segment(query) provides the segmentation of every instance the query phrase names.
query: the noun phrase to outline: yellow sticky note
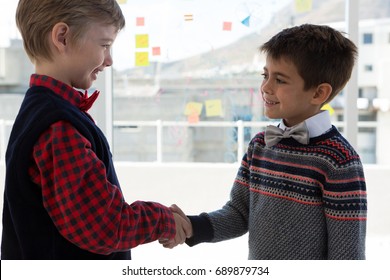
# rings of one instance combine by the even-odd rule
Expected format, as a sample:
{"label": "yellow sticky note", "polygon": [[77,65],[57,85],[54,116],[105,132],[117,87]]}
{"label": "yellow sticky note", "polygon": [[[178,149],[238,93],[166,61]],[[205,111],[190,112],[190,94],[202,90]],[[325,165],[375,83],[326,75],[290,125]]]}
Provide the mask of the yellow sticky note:
{"label": "yellow sticky note", "polygon": [[208,117],[221,116],[222,116],[222,101],[219,99],[215,99],[213,100],[209,100],[205,101],[206,116]]}
{"label": "yellow sticky note", "polygon": [[330,115],[333,115],[334,114],[334,110],[331,106],[330,104],[326,104],[320,109],[323,110],[328,110]]}
{"label": "yellow sticky note", "polygon": [[203,107],[203,104],[198,102],[190,102],[186,104],[185,110],[184,114],[188,116],[193,114],[200,115]]}
{"label": "yellow sticky note", "polygon": [[308,12],[312,10],[312,0],[295,0],[295,8],[296,12],[301,13],[303,13]]}
{"label": "yellow sticky note", "polygon": [[136,52],[135,55],[135,66],[149,66],[149,53],[147,52]]}
{"label": "yellow sticky note", "polygon": [[118,4],[123,4],[127,3],[127,0],[117,0]]}
{"label": "yellow sticky note", "polygon": [[136,48],[148,48],[149,46],[149,35],[147,34],[137,34],[136,37]]}

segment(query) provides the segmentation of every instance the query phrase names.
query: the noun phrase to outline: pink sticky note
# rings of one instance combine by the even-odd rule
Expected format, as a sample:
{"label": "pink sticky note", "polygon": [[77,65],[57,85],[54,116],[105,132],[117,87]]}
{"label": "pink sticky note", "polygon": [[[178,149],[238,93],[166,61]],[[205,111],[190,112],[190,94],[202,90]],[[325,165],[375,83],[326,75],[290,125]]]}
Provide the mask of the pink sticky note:
{"label": "pink sticky note", "polygon": [[136,26],[144,26],[145,24],[145,18],[143,17],[137,17],[136,20]]}
{"label": "pink sticky note", "polygon": [[223,22],[223,30],[226,31],[231,31],[232,29],[232,22]]}
{"label": "pink sticky note", "polygon": [[161,55],[161,51],[160,47],[153,47],[152,50],[152,54],[153,56],[157,56]]}

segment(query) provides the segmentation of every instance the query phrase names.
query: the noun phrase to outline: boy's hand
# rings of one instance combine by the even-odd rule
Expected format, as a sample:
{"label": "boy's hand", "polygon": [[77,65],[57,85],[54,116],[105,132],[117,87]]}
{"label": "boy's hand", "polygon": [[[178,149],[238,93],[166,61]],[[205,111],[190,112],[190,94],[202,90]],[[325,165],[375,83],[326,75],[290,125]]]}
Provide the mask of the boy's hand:
{"label": "boy's hand", "polygon": [[170,208],[173,212],[174,217],[176,225],[176,234],[175,238],[170,240],[165,239],[161,239],[160,238],[159,243],[163,245],[163,247],[172,249],[176,246],[185,242],[186,238],[190,238],[192,236],[193,232],[192,225],[189,219],[185,214],[177,205],[173,204]]}

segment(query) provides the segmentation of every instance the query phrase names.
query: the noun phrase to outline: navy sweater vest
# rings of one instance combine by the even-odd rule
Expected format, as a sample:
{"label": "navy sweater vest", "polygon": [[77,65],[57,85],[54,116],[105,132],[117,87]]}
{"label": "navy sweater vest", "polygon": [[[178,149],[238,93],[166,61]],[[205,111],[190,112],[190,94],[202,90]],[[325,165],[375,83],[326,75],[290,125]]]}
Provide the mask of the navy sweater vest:
{"label": "navy sweater vest", "polygon": [[2,242],[1,247],[1,259],[130,259],[130,251],[113,253],[109,255],[100,255],[81,249],[67,240],[59,233],[45,209],[43,205],[41,188],[32,182],[28,174],[28,169],[31,164],[32,149],[41,134],[52,124],[61,120],[70,122],[80,133],[90,141],[93,150],[106,167],[108,180],[119,187],[119,183],[115,172],[109,147],[105,137],[101,131],[88,116],[70,103],[48,89],[44,87],[32,87],[27,92],[13,127],[10,137],[6,155],[6,177],[4,197]]}

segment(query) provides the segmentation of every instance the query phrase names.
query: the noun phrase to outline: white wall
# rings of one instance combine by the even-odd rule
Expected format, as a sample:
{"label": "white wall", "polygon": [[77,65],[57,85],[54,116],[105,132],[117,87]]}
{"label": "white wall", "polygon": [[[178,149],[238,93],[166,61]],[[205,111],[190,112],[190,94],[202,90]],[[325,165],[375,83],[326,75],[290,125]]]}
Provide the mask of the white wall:
{"label": "white wall", "polygon": [[[174,202],[181,207],[186,214],[199,214],[200,212],[218,209],[225,203],[229,196],[230,190],[238,168],[237,164],[145,164],[116,162],[116,170],[127,202],[138,200],[156,201],[169,206]],[[390,258],[390,187],[389,182],[390,166],[366,165],[365,171],[368,193],[369,212],[368,224],[367,259],[377,259]],[[246,236],[237,239],[214,244],[203,244],[190,248],[184,245],[171,250],[162,248],[157,242],[140,246],[133,250],[133,258],[138,260],[163,259],[180,259],[184,258],[198,260],[212,259],[233,260],[247,260],[247,243]],[[0,163],[0,183],[4,181],[4,165]],[[1,183],[1,206],[4,184]]]}

